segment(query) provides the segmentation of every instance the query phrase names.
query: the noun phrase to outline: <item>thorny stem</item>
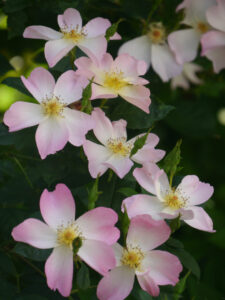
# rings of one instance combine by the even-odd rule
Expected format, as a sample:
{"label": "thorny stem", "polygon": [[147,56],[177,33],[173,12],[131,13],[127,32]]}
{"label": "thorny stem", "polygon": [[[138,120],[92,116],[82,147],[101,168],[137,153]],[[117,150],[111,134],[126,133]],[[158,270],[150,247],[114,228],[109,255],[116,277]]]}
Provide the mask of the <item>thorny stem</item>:
{"label": "thorny stem", "polygon": [[32,189],[34,189],[34,187],[27,174],[24,168],[20,162],[16,157],[13,157],[13,159],[23,174],[27,182]]}

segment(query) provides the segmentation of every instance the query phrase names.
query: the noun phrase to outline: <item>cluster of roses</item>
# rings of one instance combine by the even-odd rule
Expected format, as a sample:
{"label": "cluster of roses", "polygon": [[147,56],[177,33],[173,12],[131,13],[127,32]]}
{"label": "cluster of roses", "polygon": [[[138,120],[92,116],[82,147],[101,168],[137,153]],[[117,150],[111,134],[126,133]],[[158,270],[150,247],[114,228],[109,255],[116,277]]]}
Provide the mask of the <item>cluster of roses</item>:
{"label": "cluster of roses", "polygon": [[[97,287],[97,295],[100,300],[121,300],[127,297],[132,290],[135,274],[142,289],[156,297],[159,293],[159,285],[176,284],[182,267],[178,258],[168,252],[154,249],[162,244],[169,238],[171,231],[164,219],[171,219],[179,217],[192,227],[213,233],[212,221],[203,208],[196,206],[208,200],[213,193],[213,187],[206,183],[200,182],[196,175],[185,176],[177,188],[172,187],[165,173],[155,164],[165,156],[164,150],[154,149],[160,139],[153,133],[148,134],[144,146],[132,155],[132,150],[135,142],[141,135],[127,141],[126,120],[110,122],[101,108],[95,108],[90,115],[78,109],[71,108],[71,104],[80,100],[84,88],[91,82],[92,92],[91,100],[99,98],[115,98],[119,96],[148,113],[150,102],[150,90],[144,86],[149,82],[139,76],[146,73],[147,66],[145,62],[134,58],[143,44],[135,44],[131,54],[122,53],[114,60],[107,51],[106,31],[111,25],[107,19],[95,18],[82,27],[82,21],[78,11],[70,8],[58,16],[59,32],[43,26],[29,26],[24,33],[24,37],[44,39],[48,40],[45,46],[45,56],[51,68],[76,45],[89,57],[82,57],[75,60],[76,71],[70,70],[62,74],[56,82],[50,72],[42,68],[35,68],[27,79],[22,76],[22,82],[39,103],[15,102],[4,115],[4,123],[9,126],[10,132],[39,124],[36,133],[36,143],[42,159],[62,149],[68,141],[75,146],[82,146],[88,159],[89,172],[93,178],[103,175],[109,167],[122,179],[130,170],[134,161],[142,165],[142,168],[135,168],[133,175],[137,181],[149,194],[140,194],[126,198],[122,204],[122,211],[126,210],[130,223],[124,248],[117,243],[120,235],[119,230],[114,226],[118,218],[116,213],[111,208],[97,207],[87,212],[75,220],[75,203],[70,190],[63,184],[58,184],[52,193],[45,189],[40,198],[40,210],[45,223],[37,219],[29,218],[13,229],[12,236],[17,241],[24,242],[41,249],[55,248],[44,266],[48,285],[53,290],[57,289],[65,297],[70,295],[73,278],[73,260],[78,257],[84,261],[92,268],[104,276]],[[174,61],[175,69],[171,61],[158,57],[160,53],[171,53],[166,43],[161,44],[165,39],[165,33],[161,24],[150,25],[150,31],[147,36],[139,38],[152,48],[147,57],[141,57],[149,63],[151,53],[152,65],[165,81],[168,77],[168,73],[180,68]],[[86,135],[91,129],[101,145],[86,139]],[[191,1],[185,0],[179,8],[186,7]],[[128,48],[132,41],[121,47],[120,52]],[[115,33],[111,39],[120,39],[119,33]],[[143,55],[147,53],[144,45],[142,49]]]}

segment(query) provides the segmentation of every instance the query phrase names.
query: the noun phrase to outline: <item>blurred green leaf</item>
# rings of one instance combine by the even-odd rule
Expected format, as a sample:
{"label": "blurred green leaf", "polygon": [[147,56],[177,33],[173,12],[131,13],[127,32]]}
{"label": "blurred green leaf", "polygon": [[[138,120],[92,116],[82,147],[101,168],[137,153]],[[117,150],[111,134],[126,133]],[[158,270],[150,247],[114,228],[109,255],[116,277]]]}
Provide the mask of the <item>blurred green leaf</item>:
{"label": "blurred green leaf", "polygon": [[4,74],[10,70],[12,70],[12,67],[9,62],[4,56],[0,54],[0,76],[4,75]]}
{"label": "blurred green leaf", "polygon": [[13,252],[35,261],[46,261],[48,257],[52,251],[52,249],[38,249],[30,246],[26,244],[21,243],[17,243],[15,247],[13,248]]}
{"label": "blurred green leaf", "polygon": [[99,180],[99,176],[96,177],[98,178],[96,178],[94,183],[90,189],[88,195],[88,209],[93,209],[95,206],[95,204],[100,194],[103,194],[101,193],[103,192],[98,190]]}
{"label": "blurred green leaf", "polygon": [[142,136],[139,137],[135,140],[134,145],[131,151],[130,156],[131,157],[139,151],[137,150],[140,150],[145,144],[151,129],[152,128],[150,128],[147,133]]}
{"label": "blurred green leaf", "polygon": [[4,80],[3,81],[2,83],[8,86],[16,89],[24,94],[25,94],[32,97],[28,90],[25,87],[21,79],[16,77],[9,77]]}
{"label": "blurred green leaf", "polygon": [[83,263],[81,263],[81,266],[78,272],[77,273],[77,284],[79,288],[83,290],[88,289],[90,285],[90,281],[89,270],[87,266]]}
{"label": "blurred green leaf", "polygon": [[128,187],[121,187],[121,188],[117,190],[117,192],[122,194],[127,197],[129,197],[138,193],[133,189]]}
{"label": "blurred green leaf", "polygon": [[176,285],[174,288],[174,295],[173,300],[179,300],[181,297],[181,295],[184,291],[186,287],[186,283],[187,279],[189,276],[191,272],[192,271],[188,271],[184,277],[180,279],[180,280]]}
{"label": "blurred green leaf", "polygon": [[105,37],[108,42],[112,36],[117,32],[118,26],[123,20],[124,19],[119,19],[116,23],[112,24],[106,31]]}
{"label": "blurred green leaf", "polygon": [[81,111],[85,112],[89,114],[91,114],[92,110],[92,105],[90,100],[92,93],[92,84],[93,80],[92,78],[89,82],[89,84],[84,88],[82,96],[82,100],[81,102],[82,106]]}

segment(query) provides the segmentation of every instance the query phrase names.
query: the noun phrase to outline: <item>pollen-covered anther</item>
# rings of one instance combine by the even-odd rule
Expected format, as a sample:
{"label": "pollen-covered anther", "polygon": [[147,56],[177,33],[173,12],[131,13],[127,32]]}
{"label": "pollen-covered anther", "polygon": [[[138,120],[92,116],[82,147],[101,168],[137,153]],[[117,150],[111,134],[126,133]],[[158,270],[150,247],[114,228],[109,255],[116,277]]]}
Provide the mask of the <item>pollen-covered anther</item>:
{"label": "pollen-covered anther", "polygon": [[131,151],[132,147],[131,143],[126,142],[126,138],[122,137],[120,138],[114,138],[116,139],[111,138],[107,141],[107,145],[108,149],[114,153],[125,157],[129,155]]}
{"label": "pollen-covered anther", "polygon": [[148,31],[147,35],[151,41],[152,43],[157,44],[161,44],[165,42],[166,37],[166,33],[165,28],[162,24],[163,23],[160,22],[156,23],[151,23],[149,27],[149,31]]}
{"label": "pollen-covered anther", "polygon": [[106,87],[116,91],[118,91],[122,88],[130,84],[124,79],[124,75],[122,71],[119,72],[106,72],[105,75],[104,81],[103,85]]}
{"label": "pollen-covered anther", "polygon": [[81,235],[77,227],[72,223],[66,227],[62,226],[58,228],[57,233],[57,241],[59,245],[65,245],[71,248],[72,250],[73,246],[72,248],[73,241]]}
{"label": "pollen-covered anther", "polygon": [[44,110],[44,114],[50,116],[62,116],[63,111],[65,106],[58,98],[55,97],[53,98],[42,102],[42,106]]}
{"label": "pollen-covered anther", "polygon": [[205,32],[209,31],[210,27],[207,23],[202,22],[198,22],[197,25],[197,30],[202,34],[207,33]]}
{"label": "pollen-covered anther", "polygon": [[144,253],[137,247],[133,248],[128,248],[126,249],[124,248],[122,256],[121,261],[122,264],[128,266],[133,269],[140,271],[141,271],[141,263],[144,258]]}
{"label": "pollen-covered anther", "polygon": [[165,205],[175,210],[185,207],[187,199],[183,197],[181,196],[183,195],[179,195],[173,192],[171,193],[166,195],[165,198]]}
{"label": "pollen-covered anther", "polygon": [[63,33],[65,39],[69,39],[76,43],[83,39],[86,35],[86,33],[85,33],[83,28],[81,29],[80,30],[78,26],[75,27],[77,28],[70,29],[66,27],[62,29],[61,30],[62,34]]}

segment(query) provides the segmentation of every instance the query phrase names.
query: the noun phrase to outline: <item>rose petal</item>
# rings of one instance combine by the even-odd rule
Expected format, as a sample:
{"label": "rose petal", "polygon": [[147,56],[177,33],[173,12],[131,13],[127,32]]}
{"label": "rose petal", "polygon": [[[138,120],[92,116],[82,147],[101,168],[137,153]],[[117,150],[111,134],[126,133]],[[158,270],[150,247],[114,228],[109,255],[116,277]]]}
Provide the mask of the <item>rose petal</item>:
{"label": "rose petal", "polygon": [[213,230],[213,223],[211,219],[207,213],[206,213],[202,207],[190,207],[194,215],[193,218],[194,219],[184,220],[188,225],[197,229],[209,232],[215,232],[215,230]]}
{"label": "rose petal", "polygon": [[82,27],[82,20],[79,11],[73,8],[69,8],[65,10],[63,15],[58,15],[58,21],[59,27],[65,31],[69,31],[74,30],[80,31]]}
{"label": "rose petal", "polygon": [[63,35],[63,34],[48,27],[44,26],[29,26],[24,30],[23,37],[26,38],[38,39],[49,40],[60,39]]}

